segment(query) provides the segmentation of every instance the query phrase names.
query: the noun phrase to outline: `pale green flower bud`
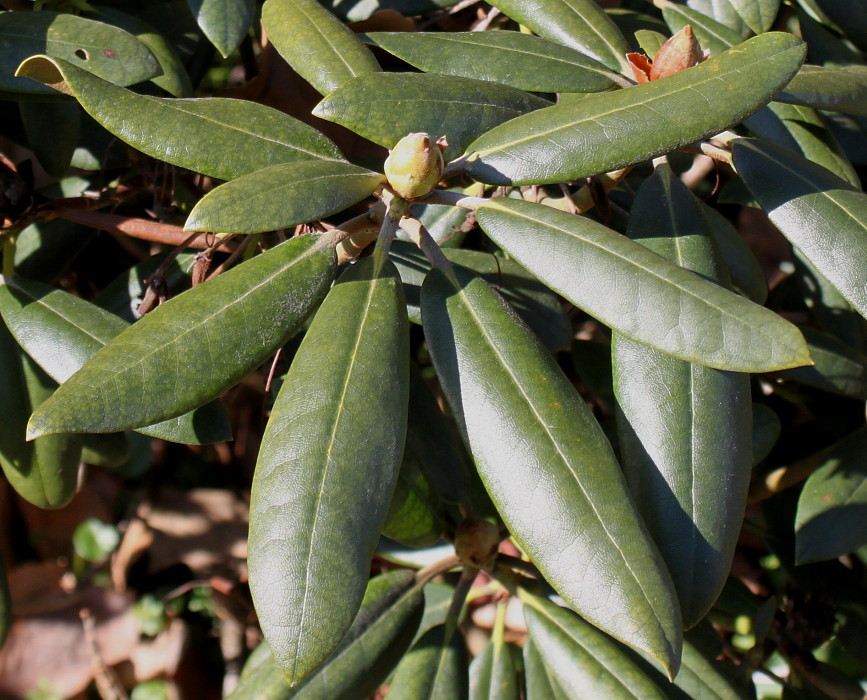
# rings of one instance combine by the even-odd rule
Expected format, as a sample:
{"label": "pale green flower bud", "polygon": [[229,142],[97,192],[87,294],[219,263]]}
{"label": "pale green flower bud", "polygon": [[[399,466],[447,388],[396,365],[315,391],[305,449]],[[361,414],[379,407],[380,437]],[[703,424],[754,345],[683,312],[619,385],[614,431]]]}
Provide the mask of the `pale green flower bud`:
{"label": "pale green flower bud", "polygon": [[434,188],[441,178],[444,168],[444,160],[439,142],[434,143],[428,133],[411,133],[400,140],[391,151],[385,162],[384,169],[389,185],[403,199],[412,199],[425,196]]}

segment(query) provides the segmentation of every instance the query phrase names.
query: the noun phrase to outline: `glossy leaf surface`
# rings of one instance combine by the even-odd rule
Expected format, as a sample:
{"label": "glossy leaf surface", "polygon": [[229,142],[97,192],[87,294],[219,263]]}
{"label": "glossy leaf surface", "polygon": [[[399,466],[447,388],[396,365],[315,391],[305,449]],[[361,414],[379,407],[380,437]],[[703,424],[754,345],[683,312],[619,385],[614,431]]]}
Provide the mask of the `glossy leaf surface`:
{"label": "glossy leaf surface", "polygon": [[389,149],[408,133],[425,132],[437,138],[443,135],[448,136],[449,146],[444,155],[447,160],[461,153],[471,141],[495,126],[521,115],[551,105],[548,101],[516,89],[487,81],[430,74],[404,73],[388,73],[356,78],[326,97],[313,111],[315,115],[342,125]]}
{"label": "glossy leaf surface", "polygon": [[166,302],[108,342],[30,418],[28,437],[60,432],[111,432],[148,425],[182,414],[213,399],[251,372],[290,337],[324,295],[333,276],[334,252],[318,246],[318,238],[307,236],[295,238],[239,266]]}
{"label": "glossy leaf surface", "polygon": [[334,214],[369,196],[383,181],[382,175],[349,163],[323,160],[279,164],[251,173],[215,188],[198,202],[185,223],[185,230],[235,233],[255,233],[290,227]]}
{"label": "glossy leaf surface", "polygon": [[217,178],[228,180],[275,164],[315,159],[338,160],[342,157],[335,146],[313,128],[274,109],[247,101],[221,98],[179,99],[142,96],[108,83],[69,63],[43,56],[31,58],[22,65],[18,74],[29,76],[76,98],[88,113],[105,128],[123,141],[152,157]]}
{"label": "glossy leaf surface", "polygon": [[63,435],[51,435],[32,442],[24,442],[27,416],[52,394],[56,386],[19,347],[4,324],[0,323],[0,384],[3,388],[3,400],[0,404],[0,421],[4,427],[0,434],[0,464],[7,479],[16,492],[29,502],[41,508],[58,508],[68,504],[75,492],[81,448],[77,436]]}
{"label": "glossy leaf surface", "polygon": [[[685,628],[690,628],[703,618],[715,601],[728,576],[743,519],[752,464],[750,444],[752,430],[749,375],[725,372],[671,357],[614,333],[612,337],[614,380],[619,409],[618,421],[623,469],[637,505],[671,573],[680,603]],[[661,166],[641,185],[633,205],[627,236],[676,264],[711,279],[721,277],[715,244],[702,215],[700,203],[668,166]]]}
{"label": "glossy leaf surface", "polygon": [[245,665],[239,687],[229,696],[230,700],[340,700],[350,700],[371,695],[385,678],[409,646],[421,618],[424,600],[421,587],[417,586],[412,572],[400,570],[375,577],[368,584],[358,614],[340,645],[318,670],[293,689],[289,686],[280,668],[275,664],[269,651],[264,651],[264,656],[250,672]]}
{"label": "glossy leaf surface", "polygon": [[801,564],[835,558],[867,545],[867,466],[863,457],[867,451],[867,430],[862,429],[828,449],[822,464],[807,480],[799,498],[795,525],[796,535],[796,561]]}
{"label": "glossy leaf surface", "polygon": [[850,66],[843,68],[828,68],[820,66],[803,66],[781,94],[775,98],[779,101],[802,105],[821,110],[838,111],[867,117],[867,66]]}
{"label": "glossy leaf surface", "polygon": [[[4,279],[0,289],[0,313],[18,343],[51,378],[60,384],[64,383],[88,361],[101,348],[130,325],[126,322],[86,301],[61,290],[23,279]],[[213,401],[191,412],[138,430],[149,436],[187,444],[207,444],[233,439],[227,415],[220,401]]]}
{"label": "glossy leaf surface", "polygon": [[611,171],[676,149],[736,124],[765,104],[786,84],[803,62],[805,45],[791,34],[769,33],[753,39],[699,65],[666,78],[611,93],[592,95],[576,102],[553,106],[534,114],[516,118],[484,134],[467,147],[468,159],[464,167],[474,178],[492,184],[508,185],[556,183]]}
{"label": "glossy leaf surface", "polygon": [[[722,369],[748,372],[765,371],[803,365],[810,362],[804,339],[794,326],[770,311],[674,265],[640,245],[584,217],[567,214],[540,205],[514,200],[499,199],[486,202],[478,211],[479,225],[506,251],[553,290],[625,336],[676,357]],[[612,280],[617,282],[613,293]]]}
{"label": "glossy leaf surface", "polygon": [[537,649],[536,644],[532,637],[528,636],[523,648],[523,661],[526,695],[527,700],[563,700],[566,696],[549,674]]}
{"label": "glossy leaf surface", "polygon": [[[507,258],[465,249],[443,249],[446,258],[453,263],[474,271],[487,281],[502,294],[527,324],[553,352],[568,347],[572,335],[571,323],[557,299],[548,289],[514,261]],[[397,241],[391,247],[390,254],[398,269],[404,284],[409,318],[412,322],[421,323],[420,297],[422,283],[432,267],[416,245]]]}
{"label": "glossy leaf surface", "polygon": [[367,36],[380,47],[425,72],[494,81],[523,90],[539,92],[596,92],[609,89],[614,86],[611,70],[574,49],[534,36],[512,31],[490,32],[371,32]]}
{"label": "glossy leaf surface", "polygon": [[614,641],[570,611],[544,599],[521,593],[524,604],[524,615],[529,634],[550,676],[569,700],[615,698],[619,700],[666,700],[666,694]]}
{"label": "glossy leaf surface", "polygon": [[481,476],[508,529],[551,584],[568,603],[612,635],[655,656],[666,668],[676,668],[680,644],[680,621],[669,576],[633,505],[610,445],[585,404],[552,357],[487,283],[457,268],[454,280],[435,270],[426,280],[421,297],[425,334],[435,366],[449,404],[462,421]]}
{"label": "glossy leaf surface", "polygon": [[97,76],[116,85],[132,85],[160,74],[159,64],[145,45],[128,32],[107,24],[65,13],[40,11],[36,12],[2,12],[0,19],[0,89],[18,92],[51,92],[31,80],[13,77],[19,64],[33,54],[46,54],[68,61]]}
{"label": "glossy leaf surface", "polygon": [[516,660],[519,650],[515,645],[498,640],[492,639],[474,659],[469,668],[469,700],[520,700],[520,689]]}
{"label": "glossy leaf surface", "polygon": [[405,440],[409,366],[408,331],[399,276],[389,263],[380,277],[374,274],[374,259],[369,257],[350,268],[330,291],[311,324],[287,374],[265,432],[253,482],[249,542],[250,587],[265,637],[290,684],[298,682],[319,666],[338,645],[354,619],[369,576],[371,558],[384,523],[398,473]]}
{"label": "glossy leaf surface", "polygon": [[594,0],[544,0],[531,4],[515,0],[497,0],[492,4],[505,14],[540,36],[573,48],[614,70],[622,72],[630,71],[624,56],[629,50],[627,42],[615,24]]}
{"label": "glossy leaf surface", "polygon": [[863,316],[867,316],[867,196],[827,170],[785,149],[760,141],[741,139],[733,147],[735,165],[739,174],[775,225]]}
{"label": "glossy leaf surface", "polygon": [[405,655],[398,666],[385,700],[468,700],[468,675],[467,652],[463,636],[460,632],[455,632],[447,644],[445,638],[445,625],[439,625],[432,628],[416,641],[409,653]]}
{"label": "glossy leaf surface", "polygon": [[379,65],[367,47],[332,14],[315,0],[267,0],[262,9],[262,22],[270,40],[295,71],[323,95],[329,94],[353,78],[367,74],[380,72]]}
{"label": "glossy leaf surface", "polygon": [[220,52],[224,58],[228,57],[237,47],[247,34],[251,26],[254,14],[254,0],[186,0],[199,26],[205,35]]}

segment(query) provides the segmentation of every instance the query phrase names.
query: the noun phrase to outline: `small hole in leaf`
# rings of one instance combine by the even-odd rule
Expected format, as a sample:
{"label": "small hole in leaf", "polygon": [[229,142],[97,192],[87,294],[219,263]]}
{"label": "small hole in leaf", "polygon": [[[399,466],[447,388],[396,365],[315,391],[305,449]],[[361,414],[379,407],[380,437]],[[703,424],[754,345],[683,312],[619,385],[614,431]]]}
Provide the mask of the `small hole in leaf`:
{"label": "small hole in leaf", "polygon": [[78,58],[85,61],[88,60],[88,52],[83,49],[79,49],[75,50],[74,55]]}

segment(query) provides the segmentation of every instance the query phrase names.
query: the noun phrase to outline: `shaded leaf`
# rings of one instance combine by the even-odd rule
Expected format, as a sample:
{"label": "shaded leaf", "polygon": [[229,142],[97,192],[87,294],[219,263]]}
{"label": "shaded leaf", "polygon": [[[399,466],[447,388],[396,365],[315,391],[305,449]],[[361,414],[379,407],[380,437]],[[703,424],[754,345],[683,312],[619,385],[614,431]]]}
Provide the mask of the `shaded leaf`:
{"label": "shaded leaf", "polygon": [[727,0],[740,17],[753,33],[758,34],[769,31],[772,26],[780,7],[780,0]]}
{"label": "shaded leaf", "polygon": [[867,545],[867,466],[864,459],[867,448],[867,430],[862,429],[827,449],[822,464],[807,480],[799,498],[795,523],[796,559],[798,565],[835,558]]}
{"label": "shaded leaf", "polygon": [[39,162],[49,175],[60,180],[67,172],[79,139],[81,114],[79,106],[72,102],[63,101],[39,102],[29,100],[18,102],[29,146]]}
{"label": "shaded leaf", "polygon": [[[548,289],[514,261],[507,258],[477,251],[462,249],[443,249],[445,257],[453,263],[473,271],[487,281],[502,294],[527,324],[553,352],[569,346],[572,334],[571,323],[557,299]],[[415,323],[421,323],[420,295],[422,283],[432,267],[415,244],[397,241],[392,245],[390,254],[397,267],[404,285],[409,319]]]}
{"label": "shaded leaf", "polygon": [[0,403],[0,422],[3,426],[0,436],[0,464],[7,479],[16,492],[29,502],[41,508],[58,508],[67,504],[75,493],[81,447],[77,437],[68,435],[53,435],[31,442],[25,442],[24,436],[27,418],[31,411],[52,395],[55,385],[19,347],[4,324],[0,322],[0,384],[3,388],[3,399]]}
{"label": "shaded leaf", "polygon": [[473,660],[469,668],[469,694],[470,700],[519,700],[520,694],[516,663],[516,658],[520,651],[514,644],[506,643],[501,639],[492,639]]}
{"label": "shaded leaf", "polygon": [[830,21],[829,24],[833,24],[862,51],[867,51],[867,7],[858,2],[853,3],[848,0],[814,0],[821,13],[825,14]]}
{"label": "shaded leaf", "polygon": [[179,415],[213,399],[245,377],[289,338],[324,295],[333,276],[335,260],[333,250],[322,247],[315,236],[296,237],[241,265],[166,302],[108,342],[30,418],[29,438],[57,432],[112,432],[147,425]]}
{"label": "shaded leaf", "polygon": [[248,660],[241,677],[241,682],[228,700],[351,700],[372,694],[398,661],[409,646],[422,614],[424,599],[411,571],[401,570],[374,577],[368,584],[358,614],[340,645],[321,667],[297,687],[290,687],[278,666],[274,662],[265,642],[254,652],[259,658]]}
{"label": "shaded leaf", "polygon": [[326,97],[313,111],[314,115],[342,125],[378,144],[390,148],[408,133],[425,132],[435,137],[448,136],[449,146],[444,155],[447,160],[461,153],[471,141],[495,126],[520,115],[551,105],[548,101],[516,89],[488,81],[431,74],[405,73],[386,73],[356,78]]}
{"label": "shaded leaf", "polygon": [[428,700],[468,700],[468,676],[467,651],[462,633],[455,632],[447,642],[445,638],[445,625],[438,625],[426,632],[413,646],[400,662],[393,678],[385,700],[417,700],[422,697]]}
{"label": "shaded leaf", "polygon": [[270,40],[289,65],[324,96],[339,88],[353,78],[381,71],[378,63],[366,46],[332,14],[315,0],[267,0],[262,9],[262,22]]}
{"label": "shaded leaf", "polygon": [[466,148],[467,160],[463,167],[475,178],[487,183],[509,185],[556,183],[611,171],[676,149],[736,124],[765,104],[787,83],[803,61],[806,46],[792,34],[770,33],[755,38],[699,65],[666,78],[611,93],[592,95],[576,102],[553,106],[512,120],[485,133]]}
{"label": "shaded leaf", "polygon": [[161,69],[155,58],[144,44],[126,31],[97,21],[82,18],[71,14],[46,11],[30,12],[21,11],[0,13],[0,89],[16,92],[31,92],[48,93],[52,91],[29,80],[13,76],[19,64],[33,54],[46,54],[68,62],[115,85],[130,85],[159,75]]}
{"label": "shaded leaf", "polygon": [[397,481],[382,531],[384,536],[405,546],[421,548],[432,546],[438,541],[443,531],[442,520],[442,507],[433,483],[428,477],[418,456],[407,447],[404,452]]}
{"label": "shaded leaf", "polygon": [[201,30],[209,40],[220,52],[224,58],[228,57],[237,47],[247,34],[253,21],[255,5],[254,0],[186,0]]}
{"label": "shaded leaf", "polygon": [[542,0],[537,3],[529,4],[516,0],[497,0],[492,4],[511,18],[540,36],[573,48],[614,70],[630,75],[625,55],[629,50],[627,42],[611,18],[592,0]]}
{"label": "shaded leaf", "polygon": [[19,68],[19,75],[26,75],[75,97],[86,111],[107,130],[125,142],[152,157],[217,178],[228,180],[276,164],[321,158],[329,161],[341,159],[341,154],[332,143],[313,128],[281,112],[249,101],[221,98],[180,99],[142,96],[108,83],[66,62],[42,56],[29,59]]}
{"label": "shaded leaf", "polygon": [[835,68],[808,65],[804,65],[782,92],[775,97],[778,101],[801,105],[821,110],[838,111],[867,117],[867,66],[851,66]]}
{"label": "shaded leaf", "polygon": [[[620,411],[618,418],[623,470],[640,511],[671,573],[681,606],[684,628],[693,627],[711,608],[726,581],[742,525],[752,464],[750,444],[752,430],[749,376],[741,373],[726,372],[672,358],[644,345],[612,333],[614,385]],[[700,202],[666,165],[656,168],[652,176],[644,181],[633,203],[627,235],[672,262],[708,278],[721,277],[714,241],[703,218]]]}
{"label": "shaded leaf", "polygon": [[728,219],[715,209],[707,205],[702,205],[701,210],[708,227],[708,231],[713,237],[734,287],[752,301],[763,305],[767,297],[767,283],[760,265],[755,255]]}
{"label": "shaded leaf", "polygon": [[[18,343],[53,380],[61,384],[65,382],[92,358],[97,351],[130,325],[126,322],[86,301],[61,290],[27,280],[0,278],[0,313]],[[188,444],[208,444],[232,439],[231,426],[221,402],[217,400],[193,411],[157,424],[138,429],[144,434],[166,440]]]}
{"label": "shaded leaf", "polygon": [[633,505],[611,447],[586,406],[556,362],[487,283],[455,267],[454,276],[432,271],[422,289],[422,311],[426,339],[446,397],[462,422],[482,479],[509,530],[563,599],[609,633],[654,656],[674,671],[679,657],[680,621],[669,576]]}
{"label": "shaded leaf", "polygon": [[7,637],[12,621],[12,616],[11,601],[5,562],[5,557],[2,548],[0,548],[0,647],[1,649]]}
{"label": "shaded leaf", "polygon": [[596,92],[613,88],[616,78],[608,68],[572,48],[538,37],[513,31],[489,32],[370,32],[368,38],[384,49],[424,72],[494,81],[523,90],[539,92]]}
{"label": "shaded leaf", "polygon": [[[808,364],[810,360],[803,338],[797,328],[772,312],[672,264],[638,244],[589,219],[531,203],[508,199],[488,200],[478,211],[478,220],[484,231],[511,255],[555,291],[623,335],[681,359],[733,371],[756,372]],[[616,293],[612,293],[612,279],[617,281]]]}
{"label": "shaded leaf", "polygon": [[742,667],[737,666],[725,656],[722,641],[709,622],[704,621],[686,633],[684,642],[683,665],[675,681],[676,686],[685,692],[688,698],[700,698],[704,700],[748,700],[756,697],[755,688]]}
{"label": "shaded leaf", "polygon": [[369,576],[371,558],[384,523],[397,478],[406,432],[409,359],[407,323],[399,278],[392,265],[387,264],[377,276],[374,258],[366,258],[345,272],[321,305],[288,371],[265,432],[253,482],[249,544],[250,587],[265,637],[288,682],[297,683],[316,669],[338,645],[355,617]]}
{"label": "shaded leaf", "polygon": [[775,225],[863,316],[867,316],[867,196],[827,170],[791,152],[772,144],[750,139],[739,139],[733,146],[735,165],[739,174]]}
{"label": "shaded leaf", "polygon": [[754,466],[766,458],[775,445],[781,433],[781,421],[775,412],[764,404],[754,402],[752,409],[753,422],[752,437],[752,462]]}
{"label": "shaded leaf", "polygon": [[867,356],[836,337],[808,327],[800,329],[807,341],[815,366],[787,370],[781,375],[804,384],[862,401],[867,400]]}
{"label": "shaded leaf", "polygon": [[322,218],[341,211],[371,195],[383,182],[383,175],[349,163],[325,160],[312,160],[275,165],[240,177],[213,189],[195,205],[185,224],[185,230],[233,233],[255,233],[285,228]]}

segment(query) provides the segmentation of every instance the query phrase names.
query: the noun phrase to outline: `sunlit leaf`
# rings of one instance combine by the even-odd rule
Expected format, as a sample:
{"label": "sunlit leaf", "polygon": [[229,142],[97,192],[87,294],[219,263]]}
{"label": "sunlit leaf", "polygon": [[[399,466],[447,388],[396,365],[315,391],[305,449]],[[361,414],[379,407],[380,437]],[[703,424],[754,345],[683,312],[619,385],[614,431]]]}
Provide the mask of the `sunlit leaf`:
{"label": "sunlit leaf", "polygon": [[205,35],[224,57],[228,57],[237,47],[247,34],[253,21],[255,5],[254,0],[186,0],[199,26]]}
{"label": "sunlit leaf", "polygon": [[867,66],[854,65],[843,68],[829,68],[818,66],[803,66],[784,90],[775,98],[779,101],[802,105],[821,110],[839,111],[867,117]]}
{"label": "sunlit leaf", "polygon": [[418,640],[400,662],[390,684],[385,700],[417,700],[421,698],[457,700],[468,700],[468,672],[467,653],[463,635],[457,631],[446,642],[444,625],[438,625],[429,630]]}

